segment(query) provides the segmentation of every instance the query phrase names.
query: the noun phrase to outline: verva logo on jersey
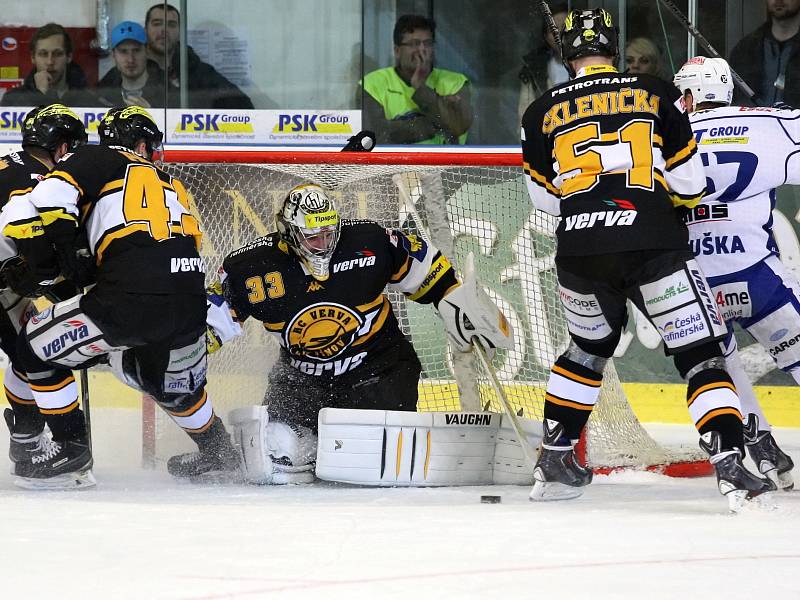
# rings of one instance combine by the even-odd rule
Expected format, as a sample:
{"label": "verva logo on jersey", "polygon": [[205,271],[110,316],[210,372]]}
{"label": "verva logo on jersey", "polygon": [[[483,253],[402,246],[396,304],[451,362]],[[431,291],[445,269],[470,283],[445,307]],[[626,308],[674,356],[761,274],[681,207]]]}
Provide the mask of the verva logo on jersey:
{"label": "verva logo on jersey", "polygon": [[353,259],[334,264],[332,268],[333,273],[337,273],[342,271],[346,271],[358,268],[363,268],[375,265],[376,260],[376,256],[367,256],[361,258]]}
{"label": "verva logo on jersey", "polygon": [[589,213],[580,213],[575,215],[567,216],[565,220],[565,231],[569,231],[594,227],[596,225],[601,224],[606,227],[633,225],[637,215],[637,210],[623,210],[621,211],[597,211]]}

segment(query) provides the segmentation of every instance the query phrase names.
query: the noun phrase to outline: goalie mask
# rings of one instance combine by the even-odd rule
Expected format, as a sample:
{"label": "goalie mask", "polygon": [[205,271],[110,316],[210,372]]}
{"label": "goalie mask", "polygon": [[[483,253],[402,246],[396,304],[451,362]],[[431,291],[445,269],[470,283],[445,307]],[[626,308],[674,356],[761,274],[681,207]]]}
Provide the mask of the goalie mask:
{"label": "goalie mask", "polygon": [[334,202],[320,186],[312,184],[302,184],[290,190],[276,218],[277,228],[281,238],[297,256],[314,278],[321,281],[328,279],[330,261],[339,239],[341,226],[338,212]]}
{"label": "goalie mask", "polygon": [[602,8],[588,10],[573,10],[569,12],[560,33],[561,51],[563,63],[572,78],[576,75],[570,61],[587,56],[604,56],[612,58],[616,62],[618,55],[618,32],[613,23],[610,13]]}
{"label": "goalie mask", "polygon": [[673,83],[683,95],[687,90],[691,91],[695,107],[699,104],[705,102],[719,103],[728,105],[732,102],[734,86],[729,64],[721,58],[696,57],[687,61],[675,75],[673,79]]}

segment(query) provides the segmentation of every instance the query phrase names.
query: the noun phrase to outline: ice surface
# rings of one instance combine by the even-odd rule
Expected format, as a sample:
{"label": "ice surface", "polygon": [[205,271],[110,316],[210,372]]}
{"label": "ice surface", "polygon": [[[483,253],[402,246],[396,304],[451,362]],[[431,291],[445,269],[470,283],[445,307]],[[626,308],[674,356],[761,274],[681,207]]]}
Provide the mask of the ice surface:
{"label": "ice surface", "polygon": [[[273,488],[195,486],[176,483],[163,472],[140,469],[138,412],[112,409],[93,413],[97,488],[78,492],[32,492],[15,489],[5,466],[0,478],[0,598],[206,599],[315,598],[335,599],[520,598],[694,598],[730,600],[759,597],[800,598],[800,492],[775,494],[777,509],[730,514],[712,479],[678,480],[648,473],[625,473],[596,478],[582,498],[567,502],[534,504],[527,500],[528,489],[508,486],[437,489],[366,489],[328,485]],[[650,429],[659,440],[686,442],[695,438],[689,427],[657,426]],[[800,465],[800,430],[776,430],[776,438]],[[502,495],[502,504],[480,504],[481,494]],[[7,449],[7,433],[2,429],[0,449]]]}

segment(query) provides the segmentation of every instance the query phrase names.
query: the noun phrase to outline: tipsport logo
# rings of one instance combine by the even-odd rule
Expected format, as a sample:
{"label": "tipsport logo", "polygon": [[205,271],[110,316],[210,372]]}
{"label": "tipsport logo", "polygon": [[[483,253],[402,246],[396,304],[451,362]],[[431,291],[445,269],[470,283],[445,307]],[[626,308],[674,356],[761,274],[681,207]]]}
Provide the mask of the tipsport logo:
{"label": "tipsport logo", "polygon": [[181,113],[179,124],[174,128],[174,133],[235,133],[239,134],[246,133],[250,134],[254,133],[252,121],[252,117],[248,115],[242,115],[222,113],[213,114],[207,113],[191,114]]}
{"label": "tipsport logo", "polygon": [[329,134],[353,134],[352,126],[348,115],[334,114],[303,114],[281,113],[278,117],[278,121],[272,130],[272,134],[314,134],[318,133]]}

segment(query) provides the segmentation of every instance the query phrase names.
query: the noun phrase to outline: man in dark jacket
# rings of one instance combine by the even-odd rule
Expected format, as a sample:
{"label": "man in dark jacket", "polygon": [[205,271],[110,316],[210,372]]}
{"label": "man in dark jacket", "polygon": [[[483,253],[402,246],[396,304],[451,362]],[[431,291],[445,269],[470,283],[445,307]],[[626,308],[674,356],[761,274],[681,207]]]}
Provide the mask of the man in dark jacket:
{"label": "man in dark jacket", "polygon": [[[800,24],[800,0],[764,0],[769,21],[739,41],[730,53],[730,65],[750,86],[755,92],[758,98],[758,104],[768,106],[781,102],[796,107],[800,107]],[[733,104],[745,101],[741,98]]]}
{"label": "man in dark jacket", "polygon": [[87,90],[86,76],[80,66],[72,62],[72,41],[69,35],[61,25],[50,23],[38,29],[31,38],[31,56],[34,68],[21,85],[10,90],[3,96],[1,104],[7,106],[36,106],[50,104],[56,102],[72,107],[90,107],[96,105],[96,100],[91,92]]}
{"label": "man in dark jacket", "polygon": [[138,23],[131,21],[123,21],[113,28],[111,35],[112,57],[116,65],[99,81],[97,93],[99,103],[105,106],[113,107],[138,105],[147,108],[165,106],[165,83],[163,77],[159,80],[159,70],[154,63],[147,64],[146,45],[147,40],[145,29]]}
{"label": "man in dark jacket", "polygon": [[[147,11],[145,25],[147,36],[147,47],[148,67],[156,66],[159,70],[159,80],[163,82],[166,71],[168,96],[168,106],[180,106],[180,70],[179,31],[180,14],[176,8],[166,4],[160,3],[153,6]],[[184,108],[249,109],[253,108],[252,101],[238,87],[223,76],[212,66],[203,62],[191,47],[187,47],[188,105]]]}

